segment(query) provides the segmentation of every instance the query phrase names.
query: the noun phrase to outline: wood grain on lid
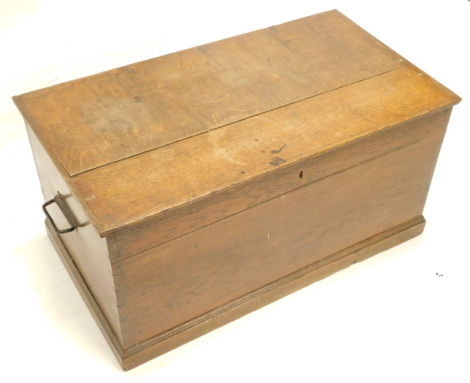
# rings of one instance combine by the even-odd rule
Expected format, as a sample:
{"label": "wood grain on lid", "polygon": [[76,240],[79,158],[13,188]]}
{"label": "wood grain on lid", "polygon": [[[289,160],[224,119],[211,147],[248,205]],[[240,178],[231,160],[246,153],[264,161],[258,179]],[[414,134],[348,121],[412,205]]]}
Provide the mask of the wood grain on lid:
{"label": "wood grain on lid", "polygon": [[149,60],[15,97],[15,102],[53,159],[61,164],[71,177],[92,169],[145,152],[326,92],[394,70],[403,65],[401,58],[337,11],[331,11]]}

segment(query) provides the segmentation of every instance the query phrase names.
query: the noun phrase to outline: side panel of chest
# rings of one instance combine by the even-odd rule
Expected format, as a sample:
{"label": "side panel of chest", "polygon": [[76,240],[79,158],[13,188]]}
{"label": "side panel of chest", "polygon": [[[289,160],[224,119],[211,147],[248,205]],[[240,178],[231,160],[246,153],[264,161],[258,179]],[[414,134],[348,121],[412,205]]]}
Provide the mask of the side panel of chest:
{"label": "side panel of chest", "polygon": [[[106,239],[100,237],[91,224],[81,205],[74,196],[63,177],[46,152],[32,129],[27,124],[27,129],[45,201],[55,198],[59,191],[78,224],[77,230],[59,236],[54,234],[55,241],[68,252],[67,256],[76,268],[94,299],[100,308],[103,315],[116,337],[120,339],[121,334],[119,317],[115,291],[118,287],[109,260]],[[59,229],[70,227],[62,212],[53,204],[46,207]],[[49,225],[51,231],[53,226]]]}
{"label": "side panel of chest", "polygon": [[[413,140],[401,147],[342,171],[337,172],[287,194],[280,196],[240,213],[115,263],[115,268],[121,269],[123,288],[118,294],[121,304],[123,348],[130,356],[130,365],[140,358],[153,357],[207,331],[274,300],[283,294],[277,292],[296,275],[307,274],[316,269],[331,267],[334,271],[410,238],[420,233],[425,225],[422,214],[432,174],[450,113],[449,109],[433,116],[418,121]],[[134,355],[138,355],[138,344],[147,344],[147,350],[154,348],[151,355],[146,357],[144,352],[134,360]],[[314,281],[307,278],[296,289]],[[261,296],[259,303],[252,305],[254,299]],[[362,150],[375,150],[365,145]],[[221,319],[231,309],[233,313]],[[325,277],[329,272],[318,271]]]}

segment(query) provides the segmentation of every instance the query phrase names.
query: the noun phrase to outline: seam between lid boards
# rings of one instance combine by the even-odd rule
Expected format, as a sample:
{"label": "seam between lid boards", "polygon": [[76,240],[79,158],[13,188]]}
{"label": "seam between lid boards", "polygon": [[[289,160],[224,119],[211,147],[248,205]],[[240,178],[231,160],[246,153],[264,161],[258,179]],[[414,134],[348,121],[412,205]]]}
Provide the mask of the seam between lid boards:
{"label": "seam between lid boards", "polygon": [[197,137],[208,133],[249,119],[255,117],[263,115],[285,107],[299,103],[312,98],[338,90],[382,75],[398,70],[406,66],[404,62],[398,61],[396,62],[400,64],[398,67],[356,81],[309,96],[297,100],[292,102],[283,104],[283,105],[276,107],[239,119],[235,121],[212,128],[190,136],[175,140],[157,147],[146,150],[140,152],[123,158],[117,159],[107,163],[73,174],[70,178],[73,179],[73,178],[100,168],[133,158],[152,151],[167,147],[179,142]]}

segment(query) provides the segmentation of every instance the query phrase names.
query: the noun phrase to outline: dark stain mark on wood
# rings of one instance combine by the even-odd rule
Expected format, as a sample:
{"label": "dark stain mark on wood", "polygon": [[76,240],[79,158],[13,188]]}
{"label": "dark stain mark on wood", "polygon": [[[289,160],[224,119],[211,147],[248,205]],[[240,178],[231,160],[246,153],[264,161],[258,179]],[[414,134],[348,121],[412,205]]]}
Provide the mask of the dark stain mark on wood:
{"label": "dark stain mark on wood", "polygon": [[303,171],[300,171],[299,173],[299,177],[300,179],[303,178]]}
{"label": "dark stain mark on wood", "polygon": [[271,153],[274,154],[280,153],[284,148],[286,145],[285,143],[280,149],[276,150],[271,150]]}
{"label": "dark stain mark on wood", "polygon": [[268,163],[273,166],[277,166],[281,164],[286,162],[286,160],[279,157],[275,157],[271,162]]}
{"label": "dark stain mark on wood", "polygon": [[245,174],[245,171],[241,171],[241,174]]}
{"label": "dark stain mark on wood", "polygon": [[141,102],[141,100],[140,96],[135,96],[134,98],[135,102]]}

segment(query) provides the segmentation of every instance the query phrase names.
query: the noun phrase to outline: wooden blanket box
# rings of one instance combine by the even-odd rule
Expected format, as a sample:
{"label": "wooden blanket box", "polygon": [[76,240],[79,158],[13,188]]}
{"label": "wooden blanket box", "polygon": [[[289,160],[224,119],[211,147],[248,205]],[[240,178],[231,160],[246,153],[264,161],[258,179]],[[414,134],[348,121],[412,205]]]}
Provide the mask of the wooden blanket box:
{"label": "wooden blanket box", "polygon": [[25,120],[44,195],[47,233],[122,367],[128,370],[328,275],[420,234],[424,227],[423,208],[452,107],[461,99],[335,10],[304,18],[13,97]]}

